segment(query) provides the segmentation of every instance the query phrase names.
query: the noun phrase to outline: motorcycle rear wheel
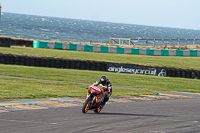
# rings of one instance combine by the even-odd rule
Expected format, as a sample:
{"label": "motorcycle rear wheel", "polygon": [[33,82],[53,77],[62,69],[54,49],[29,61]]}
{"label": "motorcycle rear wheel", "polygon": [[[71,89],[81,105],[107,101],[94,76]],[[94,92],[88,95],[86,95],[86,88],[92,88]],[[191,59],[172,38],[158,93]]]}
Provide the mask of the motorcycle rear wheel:
{"label": "motorcycle rear wheel", "polygon": [[96,113],[100,113],[100,112],[102,109],[102,107],[100,106],[93,111]]}
{"label": "motorcycle rear wheel", "polygon": [[82,113],[87,113],[90,107],[90,104],[92,100],[89,98],[87,99],[86,99],[85,103],[83,105],[82,109]]}

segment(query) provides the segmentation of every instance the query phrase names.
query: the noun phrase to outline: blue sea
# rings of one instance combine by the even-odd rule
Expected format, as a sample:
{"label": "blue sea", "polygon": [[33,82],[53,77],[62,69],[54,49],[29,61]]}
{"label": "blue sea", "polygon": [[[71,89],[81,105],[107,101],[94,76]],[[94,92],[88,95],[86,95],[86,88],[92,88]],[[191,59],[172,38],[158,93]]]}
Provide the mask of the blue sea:
{"label": "blue sea", "polygon": [[[0,34],[2,35],[19,38],[20,38],[47,40],[73,41],[78,42],[91,42],[89,41],[100,43],[108,43],[110,37],[115,38],[122,38],[143,39],[200,39],[200,30],[184,29],[172,28],[162,27],[150,26],[130,24],[117,23],[107,22],[92,21],[76,19],[60,18],[43,16],[29,15],[9,13],[1,13]],[[184,41],[180,44],[184,45]]]}

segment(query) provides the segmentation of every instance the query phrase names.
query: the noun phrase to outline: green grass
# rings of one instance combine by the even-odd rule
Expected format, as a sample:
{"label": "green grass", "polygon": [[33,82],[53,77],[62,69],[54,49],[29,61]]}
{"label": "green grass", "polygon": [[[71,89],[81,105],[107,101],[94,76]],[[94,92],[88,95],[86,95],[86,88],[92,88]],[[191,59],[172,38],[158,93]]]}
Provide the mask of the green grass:
{"label": "green grass", "polygon": [[25,55],[31,56],[46,57],[51,57],[69,59],[89,60],[99,61],[114,62],[122,63],[137,64],[144,65],[159,66],[163,66],[179,68],[192,69],[200,70],[200,57],[190,57],[170,56],[153,56],[141,55],[121,54],[101,53],[86,52],[76,51],[65,50],[45,49],[36,49],[28,47],[16,47],[12,46],[11,48],[0,47],[0,53],[8,54]]}
{"label": "green grass", "polygon": [[178,91],[193,92],[200,93],[200,83],[198,79],[175,78],[154,76],[144,75],[130,74],[116,73],[97,71],[80,70],[68,69],[45,68],[39,67],[18,66],[12,65],[4,65],[0,64],[0,75],[17,76],[30,78],[43,79],[53,80],[64,81],[80,82],[85,83],[93,83],[97,80],[98,80],[101,75],[107,75],[107,76],[110,80],[114,86],[119,86],[132,87],[148,89],[156,90],[171,91]]}
{"label": "green grass", "polygon": [[113,88],[113,92],[112,93],[113,95],[111,96],[129,96],[142,95],[146,95],[144,94],[149,95],[158,94],[158,93],[146,90],[135,90],[127,89],[117,88]]}
{"label": "green grass", "polygon": [[55,97],[74,96],[84,96],[82,95],[86,93],[86,90],[84,89],[87,86],[83,85],[68,83],[57,82],[39,81],[28,80],[18,79],[0,78],[0,99],[20,98],[46,98]]}
{"label": "green grass", "polygon": [[[107,75],[111,81],[114,86],[119,86],[140,88],[156,90],[169,91],[180,91],[200,93],[200,83],[198,79],[173,78],[167,77],[163,77],[143,75],[116,73],[97,71],[66,69],[47,68],[37,67],[22,66],[12,65],[6,65],[0,64],[0,75],[23,77],[41,79],[64,81],[80,82],[85,83],[93,83],[98,80],[101,75]],[[200,57],[187,57],[165,56],[153,56],[139,55],[117,54],[101,53],[81,52],[65,50],[43,49],[38,49],[19,47],[14,47],[8,48],[0,47],[0,53],[22,55],[34,56],[41,57],[50,57],[70,59],[89,60],[126,63],[144,65],[161,66],[165,66],[178,68],[182,68],[195,69],[200,70]],[[17,79],[0,78],[0,100],[24,99],[37,98],[65,97],[84,97],[86,94],[86,89],[87,85],[74,84],[65,82],[58,82],[36,81],[29,80]],[[148,94],[155,94],[155,92],[148,91],[144,90],[131,90],[125,89],[113,88],[113,96],[143,95]]]}
{"label": "green grass", "polygon": [[[17,99],[31,99],[42,98],[46,98],[73,97],[85,97],[87,92],[86,87],[88,86],[86,85],[77,84],[69,83],[57,82],[43,81],[39,81],[20,79],[19,79],[0,78],[0,101],[10,100]],[[155,94],[157,93],[149,91],[143,90],[136,90],[122,89],[114,88],[113,91],[113,96],[125,96],[134,95],[151,94]]]}

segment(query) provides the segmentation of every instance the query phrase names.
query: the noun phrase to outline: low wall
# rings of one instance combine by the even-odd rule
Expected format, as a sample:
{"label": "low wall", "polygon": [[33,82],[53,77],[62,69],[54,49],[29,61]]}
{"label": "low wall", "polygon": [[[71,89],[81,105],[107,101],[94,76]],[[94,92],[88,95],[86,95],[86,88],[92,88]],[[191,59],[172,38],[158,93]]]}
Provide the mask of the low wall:
{"label": "low wall", "polygon": [[0,47],[10,47],[10,46],[12,43],[12,39],[8,37],[0,37]]}
{"label": "low wall", "polygon": [[15,39],[8,37],[1,37],[0,35],[0,47],[10,47],[11,45],[24,46],[29,47],[33,47],[33,41],[31,40]]}
{"label": "low wall", "polygon": [[54,42],[50,42],[34,41],[33,43],[33,47],[36,48],[42,48],[59,49],[69,50],[80,51],[94,52],[109,53],[127,54],[134,54],[145,55],[170,56],[200,56],[200,50],[178,50],[172,49],[168,50],[164,49],[155,49],[137,48],[127,48],[112,46],[109,47],[105,46],[88,45],[76,44],[60,43]]}
{"label": "low wall", "polygon": [[37,57],[21,56],[17,55],[5,54],[0,54],[0,64],[11,64],[29,66],[44,67],[70,69],[90,70],[103,71],[120,73],[141,74],[151,75],[158,76],[177,77],[190,78],[200,79],[200,71],[198,70],[179,69],[163,67],[159,67],[145,66],[133,64],[126,64],[118,63],[104,62],[81,60],[77,60],[63,59],[55,58]]}
{"label": "low wall", "polygon": [[21,46],[32,47],[33,47],[33,41],[31,40],[26,40],[16,39],[12,39],[12,41],[11,45]]}

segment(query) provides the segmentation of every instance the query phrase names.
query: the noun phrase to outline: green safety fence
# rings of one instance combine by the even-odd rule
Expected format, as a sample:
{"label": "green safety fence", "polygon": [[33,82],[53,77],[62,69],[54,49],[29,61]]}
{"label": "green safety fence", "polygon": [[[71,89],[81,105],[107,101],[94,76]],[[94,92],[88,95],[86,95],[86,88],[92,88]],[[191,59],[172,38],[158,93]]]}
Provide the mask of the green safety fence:
{"label": "green safety fence", "polygon": [[104,46],[101,46],[100,48],[100,52],[103,53],[108,53],[108,47]]}
{"label": "green safety fence", "polygon": [[[74,44],[66,44],[55,42],[34,41],[33,41],[33,48],[48,48],[63,49],[71,50],[76,51],[96,52],[107,53],[112,52],[110,53],[128,54],[134,54],[151,55],[169,56],[200,56],[200,50],[175,50],[157,49],[133,48],[129,48],[117,47],[99,46],[97,49],[97,46],[90,45]],[[64,48],[63,48],[64,44],[65,46]],[[67,45],[69,46],[66,47],[66,45]]]}
{"label": "green safety fence", "polygon": [[169,56],[169,50],[167,50],[161,49],[161,55],[164,56]]}
{"label": "green safety fence", "polygon": [[132,54],[139,54],[139,48],[132,48]]}
{"label": "green safety fence", "polygon": [[84,51],[91,52],[93,52],[93,46],[91,45],[84,45]]}

